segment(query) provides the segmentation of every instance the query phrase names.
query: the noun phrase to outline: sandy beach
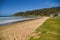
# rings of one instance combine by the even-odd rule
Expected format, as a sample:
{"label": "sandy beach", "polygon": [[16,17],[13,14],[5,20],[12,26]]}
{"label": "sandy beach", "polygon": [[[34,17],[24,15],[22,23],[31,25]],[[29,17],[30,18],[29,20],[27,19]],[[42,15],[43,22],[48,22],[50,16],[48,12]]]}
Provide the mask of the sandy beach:
{"label": "sandy beach", "polygon": [[34,29],[36,29],[44,23],[49,17],[43,17],[38,19],[26,21],[22,22],[18,22],[11,24],[9,24],[5,26],[0,27],[0,40],[28,40],[29,35],[33,32],[36,30]]}

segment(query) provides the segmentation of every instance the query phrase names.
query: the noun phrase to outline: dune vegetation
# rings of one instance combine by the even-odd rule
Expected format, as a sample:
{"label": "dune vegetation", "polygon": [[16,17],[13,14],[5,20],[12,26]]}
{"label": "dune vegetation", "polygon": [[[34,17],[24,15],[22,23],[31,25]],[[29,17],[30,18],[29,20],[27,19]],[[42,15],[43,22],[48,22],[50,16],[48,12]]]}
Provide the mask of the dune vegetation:
{"label": "dune vegetation", "polygon": [[55,17],[57,18],[51,18],[46,21],[43,25],[36,29],[36,31],[32,33],[32,34],[29,39],[30,40],[60,40],[60,17]]}

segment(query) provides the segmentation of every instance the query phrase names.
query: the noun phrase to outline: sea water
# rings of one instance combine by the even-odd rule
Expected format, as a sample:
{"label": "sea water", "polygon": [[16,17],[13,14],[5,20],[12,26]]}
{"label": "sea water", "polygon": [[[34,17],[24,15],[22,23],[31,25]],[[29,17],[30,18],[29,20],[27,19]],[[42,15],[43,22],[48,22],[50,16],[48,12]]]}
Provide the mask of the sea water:
{"label": "sea water", "polygon": [[13,23],[14,22],[27,20],[33,19],[40,18],[40,16],[34,17],[27,17],[23,16],[15,17],[17,16],[13,17],[0,17],[0,25],[6,24],[9,23]]}
{"label": "sea water", "polygon": [[12,22],[21,21],[30,19],[32,18],[25,17],[19,16],[21,17],[0,17],[0,24],[3,24]]}

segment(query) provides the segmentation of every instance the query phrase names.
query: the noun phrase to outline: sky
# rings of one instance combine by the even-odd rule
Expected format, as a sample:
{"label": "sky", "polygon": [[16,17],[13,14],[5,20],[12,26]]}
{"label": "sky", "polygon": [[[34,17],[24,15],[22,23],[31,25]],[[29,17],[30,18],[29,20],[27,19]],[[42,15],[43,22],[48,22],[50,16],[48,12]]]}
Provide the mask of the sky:
{"label": "sky", "polygon": [[60,6],[60,0],[0,0],[0,16],[9,16],[15,14],[13,13],[22,12],[29,11],[38,9],[47,8]]}

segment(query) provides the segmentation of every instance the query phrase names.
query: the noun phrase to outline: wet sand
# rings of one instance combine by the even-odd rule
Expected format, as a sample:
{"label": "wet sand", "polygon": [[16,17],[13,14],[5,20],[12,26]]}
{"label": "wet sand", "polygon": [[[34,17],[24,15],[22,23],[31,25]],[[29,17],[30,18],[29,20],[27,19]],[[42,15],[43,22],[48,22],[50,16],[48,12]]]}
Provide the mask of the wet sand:
{"label": "wet sand", "polygon": [[49,17],[43,17],[38,19],[26,21],[22,22],[18,22],[11,24],[10,24],[0,27],[0,40],[28,40],[29,35],[33,32],[36,30],[34,29],[36,29],[44,23]]}

